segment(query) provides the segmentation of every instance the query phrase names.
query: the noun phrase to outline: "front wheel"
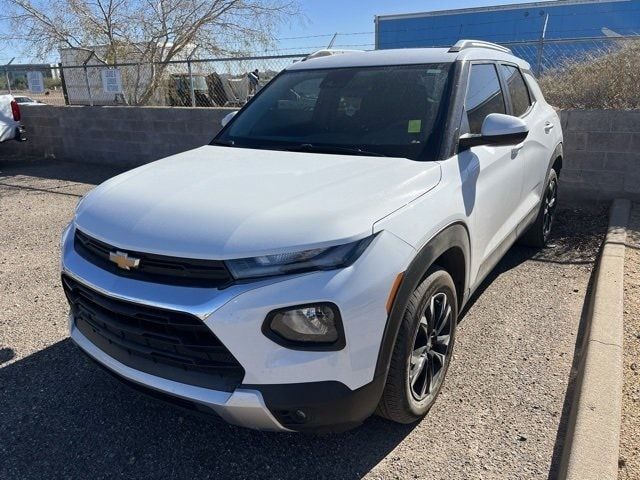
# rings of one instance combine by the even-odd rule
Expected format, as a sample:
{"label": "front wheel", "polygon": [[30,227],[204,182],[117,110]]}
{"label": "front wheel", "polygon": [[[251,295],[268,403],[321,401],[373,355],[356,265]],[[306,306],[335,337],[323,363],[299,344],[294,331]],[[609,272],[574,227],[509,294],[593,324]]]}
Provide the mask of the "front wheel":
{"label": "front wheel", "polygon": [[410,423],[418,420],[426,414],[434,403],[442,387],[451,358],[455,337],[458,310],[456,292],[452,277],[443,269],[436,267],[430,270],[427,276],[414,291],[404,312],[393,353],[384,391],[378,407],[377,413],[386,418],[399,423]]}
{"label": "front wheel", "polygon": [[557,205],[558,185],[558,177],[555,170],[551,169],[540,206],[538,214],[535,221],[523,235],[518,242],[531,247],[541,248],[545,246],[549,238],[555,217]]}

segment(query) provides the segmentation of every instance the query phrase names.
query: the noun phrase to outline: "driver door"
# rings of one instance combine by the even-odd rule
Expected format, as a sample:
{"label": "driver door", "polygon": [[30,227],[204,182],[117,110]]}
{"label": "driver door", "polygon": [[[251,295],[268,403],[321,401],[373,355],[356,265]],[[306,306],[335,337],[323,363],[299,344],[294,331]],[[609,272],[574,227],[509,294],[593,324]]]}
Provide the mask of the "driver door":
{"label": "driver door", "polygon": [[[475,239],[472,243],[474,263],[477,278],[481,279],[497,262],[511,245],[515,239],[523,176],[523,164],[520,152],[521,145],[497,146],[483,145],[473,147],[458,154],[462,170],[472,172],[463,188],[465,192],[465,206],[475,233]],[[470,64],[461,133],[480,134],[483,120],[491,113],[507,113],[506,99],[496,65],[489,62],[479,62]]]}

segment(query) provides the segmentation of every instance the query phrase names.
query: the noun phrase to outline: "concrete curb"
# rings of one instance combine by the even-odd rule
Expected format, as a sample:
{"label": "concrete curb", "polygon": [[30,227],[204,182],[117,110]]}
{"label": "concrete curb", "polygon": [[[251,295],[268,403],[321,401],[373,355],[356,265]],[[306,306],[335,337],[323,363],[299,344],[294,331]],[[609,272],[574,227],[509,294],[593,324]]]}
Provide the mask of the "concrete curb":
{"label": "concrete curb", "polygon": [[618,199],[613,202],[610,210],[609,225],[597,271],[587,317],[586,341],[578,368],[575,396],[571,410],[559,478],[574,480],[616,479],[618,475],[618,466],[623,376],[623,284],[626,229],[630,213],[631,201]]}

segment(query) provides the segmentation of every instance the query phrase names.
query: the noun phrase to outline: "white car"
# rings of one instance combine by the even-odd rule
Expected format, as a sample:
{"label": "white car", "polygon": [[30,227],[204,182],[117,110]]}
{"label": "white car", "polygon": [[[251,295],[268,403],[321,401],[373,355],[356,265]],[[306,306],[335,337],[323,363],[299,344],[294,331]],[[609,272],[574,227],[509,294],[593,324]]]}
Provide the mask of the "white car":
{"label": "white car", "polygon": [[24,96],[16,96],[15,98],[16,102],[20,105],[41,106],[46,105],[46,104],[40,101],[32,99],[32,98]]}
{"label": "white car", "polygon": [[0,95],[0,143],[10,140],[15,140],[22,141],[26,140],[26,132],[21,123],[21,116],[20,107],[12,95]]}
{"label": "white car", "polygon": [[427,413],[441,389],[454,346],[457,316],[481,281],[517,239],[540,248],[548,239],[556,208],[558,176],[562,166],[562,139],[559,117],[545,101],[528,65],[501,46],[463,40],[450,49],[401,49],[332,55],[292,64],[226,123],[211,144],[146,165],[110,179],[83,198],[62,238],[62,282],[71,307],[71,338],[88,355],[118,377],[153,394],[191,408],[216,413],[231,423],[253,428],[287,431],[339,430],[356,426],[375,412],[400,423],[415,422]]}

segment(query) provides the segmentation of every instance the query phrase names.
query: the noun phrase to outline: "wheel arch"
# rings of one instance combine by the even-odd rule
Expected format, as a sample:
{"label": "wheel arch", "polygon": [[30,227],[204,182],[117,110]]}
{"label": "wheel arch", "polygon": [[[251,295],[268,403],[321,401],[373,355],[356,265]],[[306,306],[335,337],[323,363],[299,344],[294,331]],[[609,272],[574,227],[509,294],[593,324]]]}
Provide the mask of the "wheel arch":
{"label": "wheel arch", "polygon": [[452,277],[456,288],[459,310],[463,305],[469,286],[470,242],[469,232],[466,225],[460,221],[447,226],[429,240],[418,252],[404,273],[390,310],[380,347],[375,373],[375,377],[382,375],[386,378],[390,362],[403,314],[411,295],[415,289],[426,276],[430,268],[434,265],[438,265],[445,269]]}
{"label": "wheel arch", "polygon": [[550,159],[549,166],[547,172],[547,179],[551,169],[555,170],[559,178],[560,176],[560,172],[562,168],[563,164],[563,144],[559,143],[555,148],[552,155]]}

